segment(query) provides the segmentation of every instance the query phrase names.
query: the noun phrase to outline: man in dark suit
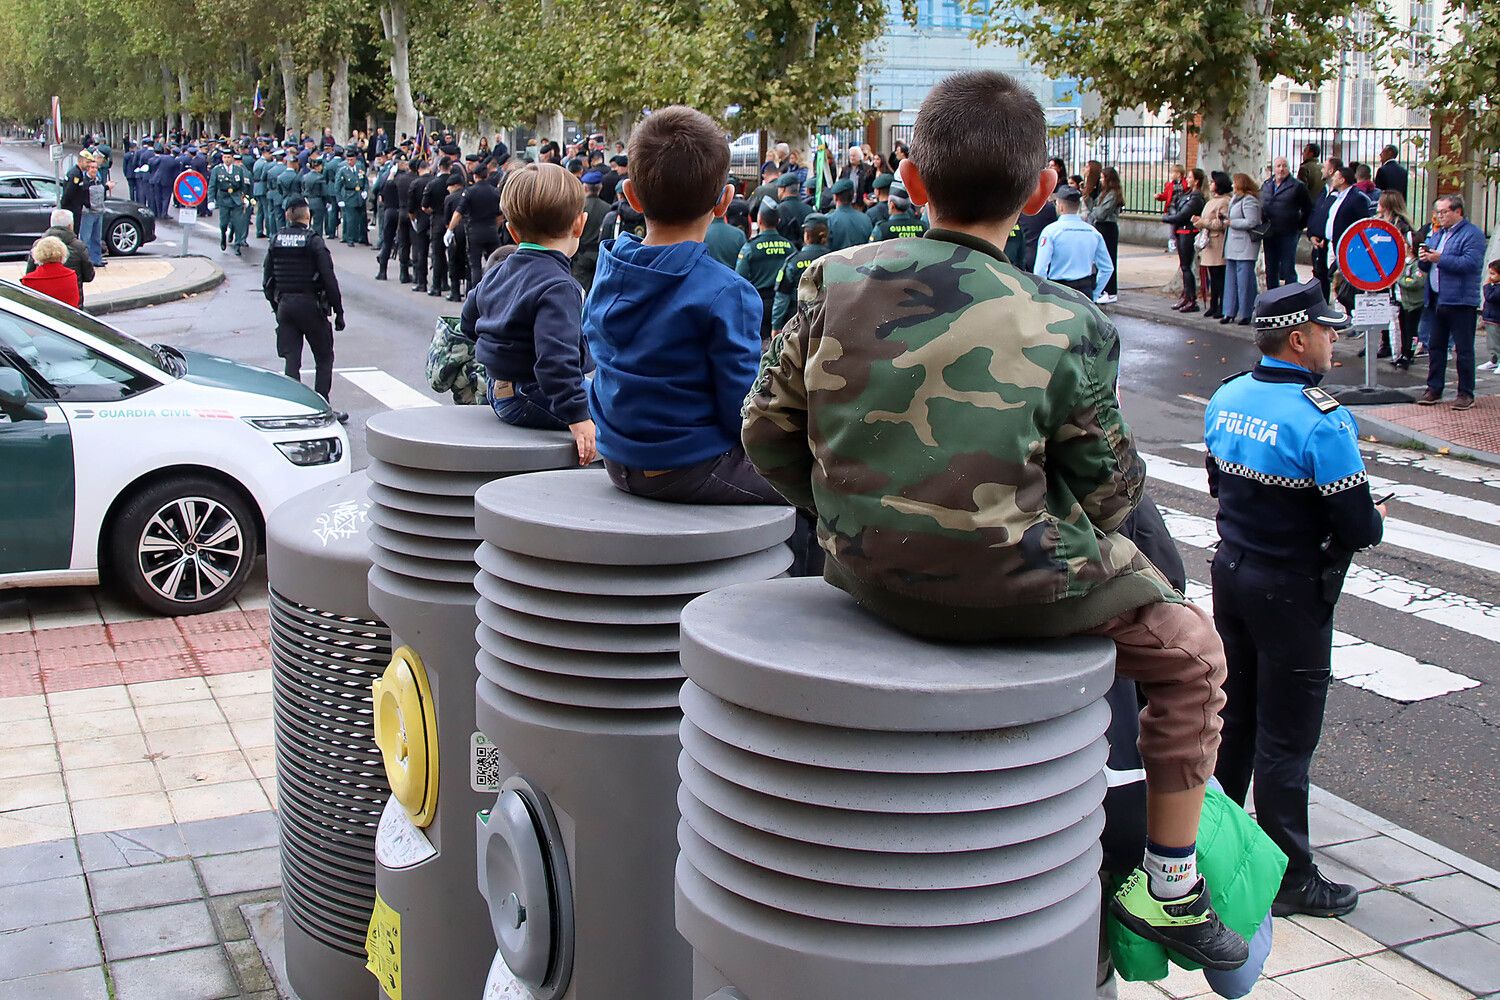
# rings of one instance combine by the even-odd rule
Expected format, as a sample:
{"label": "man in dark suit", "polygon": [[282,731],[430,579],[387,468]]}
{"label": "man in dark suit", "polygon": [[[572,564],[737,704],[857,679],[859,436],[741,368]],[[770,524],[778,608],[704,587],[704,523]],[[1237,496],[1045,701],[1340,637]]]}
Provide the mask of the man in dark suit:
{"label": "man in dark suit", "polygon": [[1340,163],[1329,178],[1329,190],[1316,203],[1308,222],[1307,233],[1313,245],[1314,275],[1321,285],[1325,299],[1330,296],[1332,275],[1337,263],[1334,258],[1340,240],[1351,224],[1373,214],[1374,204],[1361,192],[1355,188],[1355,169]]}
{"label": "man in dark suit", "polygon": [[1262,218],[1268,227],[1264,238],[1266,279],[1267,288],[1271,289],[1283,284],[1297,284],[1295,264],[1297,246],[1313,207],[1312,198],[1302,181],[1292,175],[1286,157],[1276,157],[1273,162],[1273,175],[1262,185],[1261,196]]}
{"label": "man in dark suit", "polygon": [[1382,191],[1397,191],[1405,198],[1408,196],[1408,170],[1397,161],[1399,151],[1395,145],[1388,145],[1380,152],[1380,165],[1374,177],[1374,185]]}

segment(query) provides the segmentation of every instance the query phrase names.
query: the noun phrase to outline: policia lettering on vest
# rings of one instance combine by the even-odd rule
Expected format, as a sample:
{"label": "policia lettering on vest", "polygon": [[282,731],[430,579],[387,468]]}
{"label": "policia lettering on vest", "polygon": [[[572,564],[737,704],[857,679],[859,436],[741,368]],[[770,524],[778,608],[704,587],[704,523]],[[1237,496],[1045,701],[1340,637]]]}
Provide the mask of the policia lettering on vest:
{"label": "policia lettering on vest", "polygon": [[1228,670],[1221,745],[1215,774],[1228,794],[1242,804],[1253,777],[1258,822],[1288,857],[1288,868],[1272,912],[1326,917],[1351,912],[1358,900],[1354,888],[1326,880],[1313,862],[1308,825],[1308,787],[1311,759],[1319,741],[1330,678],[1333,614],[1353,552],[1381,541],[1385,509],[1372,500],[1353,418],[1318,384],[1332,363],[1332,342],[1349,316],[1325,301],[1317,282],[1279,287],[1262,295],[1255,308],[1256,343],[1264,355],[1254,370],[1227,378],[1208,405],[1204,423],[1210,491],[1218,500],[1219,545],[1212,566],[1215,623],[1225,646]]}
{"label": "policia lettering on vest", "polygon": [[[322,236],[310,227],[312,217],[307,200],[296,196],[287,202],[285,212],[288,225],[272,236],[263,266],[263,290],[277,317],[277,350],[285,365],[285,375],[299,381],[304,341],[311,350],[316,365],[315,390],[327,401],[331,390],[334,356],[332,331],[345,329],[344,310],[331,256]],[[340,423],[348,421],[347,413],[333,410]],[[330,312],[336,318],[331,328],[327,317]]]}

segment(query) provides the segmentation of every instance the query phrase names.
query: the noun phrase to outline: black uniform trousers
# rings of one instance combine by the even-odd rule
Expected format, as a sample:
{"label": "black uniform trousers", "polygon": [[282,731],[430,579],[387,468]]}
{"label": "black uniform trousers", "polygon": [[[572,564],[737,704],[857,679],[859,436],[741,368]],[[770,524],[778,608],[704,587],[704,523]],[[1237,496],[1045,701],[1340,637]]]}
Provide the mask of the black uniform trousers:
{"label": "black uniform trousers", "polygon": [[419,211],[411,225],[410,243],[412,247],[411,266],[415,287],[425,290],[427,283],[427,273],[430,239],[431,217]]}
{"label": "black uniform trousers", "polygon": [[477,287],[483,272],[485,259],[501,245],[498,227],[482,226],[477,228],[467,227],[466,237],[470,287]]}
{"label": "black uniform trousers", "polygon": [[446,226],[439,223],[438,215],[430,217],[429,228],[429,249],[431,268],[431,279],[428,290],[435,292],[446,290],[448,273],[447,262],[447,248],[444,243],[444,237],[447,231]]}
{"label": "black uniform trousers", "polygon": [[276,308],[277,324],[277,353],[284,361],[284,372],[287,377],[300,381],[303,348],[304,342],[311,350],[315,365],[315,391],[327,401],[331,390],[334,356],[332,327],[317,296],[309,293],[293,293],[281,296]]}
{"label": "black uniform trousers", "polygon": [[382,243],[377,259],[378,267],[384,272],[393,253],[398,253],[402,281],[409,281],[410,261],[410,224],[408,218],[398,209],[385,208],[382,212],[382,226],[383,230]]}
{"label": "black uniform trousers", "polygon": [[1309,834],[1308,805],[1310,764],[1320,738],[1331,674],[1331,649],[1334,604],[1326,600],[1318,576],[1297,572],[1224,543],[1219,546],[1212,565],[1214,620],[1225,647],[1228,668],[1219,755],[1215,774],[1229,796],[1243,805],[1253,776],[1257,822],[1289,858],[1285,880],[1290,886],[1304,883],[1314,868]]}
{"label": "black uniform trousers", "polygon": [[459,298],[468,273],[468,245],[464,227],[460,226],[454,230],[455,237],[451,245],[445,248],[447,256],[447,263],[450,297],[455,300]]}

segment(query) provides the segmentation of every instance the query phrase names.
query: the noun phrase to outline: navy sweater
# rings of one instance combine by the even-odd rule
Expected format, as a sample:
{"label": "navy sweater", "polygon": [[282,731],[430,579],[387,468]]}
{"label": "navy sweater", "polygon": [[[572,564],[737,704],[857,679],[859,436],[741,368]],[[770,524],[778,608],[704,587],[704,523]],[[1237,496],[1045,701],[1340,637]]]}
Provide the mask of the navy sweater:
{"label": "navy sweater", "polygon": [[584,326],[589,348],[600,367],[588,390],[600,455],[623,466],[647,471],[683,468],[729,452],[739,445],[741,406],[757,373],[760,351],[761,299],[749,282],[707,255],[705,243],[689,242],[647,247],[632,234],[601,244],[597,273],[588,301]]}
{"label": "navy sweater", "polygon": [[464,307],[464,321],[472,320],[477,336],[475,355],[493,379],[514,382],[536,382],[547,401],[550,412],[569,425],[590,419],[583,377],[593,367],[582,337],[581,320],[583,291],[571,274],[569,258],[560,252],[523,247],[486,273]]}
{"label": "navy sweater", "polygon": [[1482,317],[1485,322],[1492,323],[1500,323],[1500,284],[1493,284],[1487,283],[1482,286],[1483,302],[1483,308]]}

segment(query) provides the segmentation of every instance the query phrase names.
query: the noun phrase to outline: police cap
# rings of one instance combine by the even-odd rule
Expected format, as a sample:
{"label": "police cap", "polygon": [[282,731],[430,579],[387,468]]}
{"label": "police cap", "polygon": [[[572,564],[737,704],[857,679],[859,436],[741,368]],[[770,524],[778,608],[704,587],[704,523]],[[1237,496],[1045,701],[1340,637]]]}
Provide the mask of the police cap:
{"label": "police cap", "polygon": [[1054,200],[1064,202],[1081,202],[1082,198],[1082,193],[1078,189],[1068,185],[1061,185],[1054,190],[1053,197]]}
{"label": "police cap", "polygon": [[801,181],[797,174],[789,173],[783,175],[777,182],[777,188],[793,188],[800,187]]}
{"label": "police cap", "polygon": [[835,196],[846,194],[853,194],[855,189],[852,180],[845,178],[834,184],[831,189],[831,194]]}
{"label": "police cap", "polygon": [[876,176],[872,184],[873,190],[883,190],[890,189],[895,182],[895,175],[888,173],[883,173]]}
{"label": "police cap", "polygon": [[596,170],[590,170],[581,176],[580,181],[584,184],[601,184],[603,179],[603,174]]}
{"label": "police cap", "polygon": [[309,208],[309,203],[305,197],[298,195],[287,200],[284,206],[284,210],[288,212],[300,208]]}
{"label": "police cap", "polygon": [[461,171],[455,170],[449,174],[447,186],[465,186],[467,182],[464,175]]}
{"label": "police cap", "polygon": [[813,212],[805,216],[803,220],[803,228],[805,229],[820,225],[827,226],[827,216],[821,213]]}
{"label": "police cap", "polygon": [[1273,330],[1293,327],[1306,323],[1315,323],[1339,329],[1349,324],[1349,316],[1339,305],[1330,305],[1323,296],[1321,287],[1315,279],[1301,284],[1284,285],[1261,294],[1257,301],[1254,312],[1254,325],[1257,330]]}

